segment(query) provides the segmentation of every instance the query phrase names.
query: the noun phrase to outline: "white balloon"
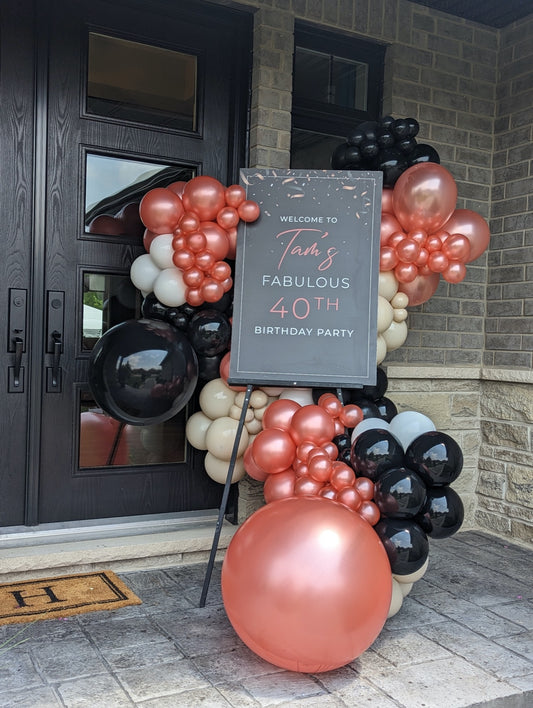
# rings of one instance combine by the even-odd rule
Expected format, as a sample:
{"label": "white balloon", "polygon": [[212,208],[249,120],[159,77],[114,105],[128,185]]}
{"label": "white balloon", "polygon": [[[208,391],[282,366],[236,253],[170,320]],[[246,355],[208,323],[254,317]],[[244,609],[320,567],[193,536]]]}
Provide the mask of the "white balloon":
{"label": "white balloon", "polygon": [[420,435],[427,432],[437,430],[431,419],[423,414],[415,411],[404,411],[394,416],[390,422],[390,431],[398,440],[402,445],[405,451],[413,440]]}
{"label": "white balloon", "polygon": [[378,288],[378,295],[385,297],[389,302],[394,297],[397,292],[399,287],[399,283],[394,275],[392,271],[384,271],[379,273]]}
{"label": "white balloon", "polygon": [[159,268],[164,269],[175,266],[172,259],[174,252],[174,250],[172,246],[173,234],[162,234],[155,237],[151,243],[149,252],[152,259]]}
{"label": "white balloon", "polygon": [[228,416],[235,399],[236,393],[229,388],[221,378],[212,379],[212,380],[205,384],[199,395],[199,402],[201,409],[207,416],[213,420],[223,416]]}
{"label": "white balloon", "polygon": [[[207,430],[205,443],[208,451],[218,459],[230,461],[236,437],[237,429],[239,424],[237,420],[228,416],[224,416],[214,420]],[[249,441],[249,435],[247,429],[243,427],[239,441],[237,456],[243,455]]]}
{"label": "white balloon", "polygon": [[377,315],[377,329],[378,333],[383,333],[392,323],[394,315],[394,310],[389,301],[384,296],[378,296]]}
{"label": "white balloon", "polygon": [[403,598],[404,596],[401,590],[401,584],[395,580],[394,576],[392,579],[392,592],[391,601],[388,614],[387,619],[392,617],[400,610],[403,603]]}
{"label": "white balloon", "polygon": [[387,345],[382,335],[378,334],[377,337],[376,360],[377,366],[385,359],[387,352]]}
{"label": "white balloon", "polygon": [[193,414],[187,421],[185,431],[188,442],[195,448],[201,450],[206,450],[206,434],[208,429],[213,421],[212,419],[205,415],[201,410]]}
{"label": "white balloon", "polygon": [[154,283],[161,271],[153,261],[149,254],[143,254],[135,259],[131,265],[130,274],[130,278],[134,286],[145,293],[152,292]]}
{"label": "white balloon", "polygon": [[388,430],[390,429],[390,424],[386,421],[380,418],[375,418],[367,418],[360,422],[353,430],[351,436],[351,442],[354,443],[357,437],[367,430],[375,429]]}
{"label": "white balloon", "polygon": [[298,403],[302,406],[309,405],[313,405],[314,403],[312,395],[312,388],[285,388],[282,392],[279,397],[281,399],[287,399],[292,400]]}
{"label": "white balloon", "polygon": [[[205,457],[204,464],[208,476],[216,482],[221,484],[225,484],[229,469],[229,461],[220,459],[208,452]],[[241,456],[236,459],[231,480],[232,483],[240,481],[244,477],[245,473],[243,457]]]}
{"label": "white balloon", "polygon": [[394,320],[387,330],[381,334],[385,341],[387,346],[387,351],[392,351],[402,346],[406,339],[408,334],[408,330],[405,321],[401,322],[394,322]]}
{"label": "white balloon", "polygon": [[186,302],[185,292],[186,294],[186,286],[183,280],[183,276],[182,271],[175,267],[163,269],[154,282],[153,289],[155,295],[161,303],[169,307],[178,307]]}

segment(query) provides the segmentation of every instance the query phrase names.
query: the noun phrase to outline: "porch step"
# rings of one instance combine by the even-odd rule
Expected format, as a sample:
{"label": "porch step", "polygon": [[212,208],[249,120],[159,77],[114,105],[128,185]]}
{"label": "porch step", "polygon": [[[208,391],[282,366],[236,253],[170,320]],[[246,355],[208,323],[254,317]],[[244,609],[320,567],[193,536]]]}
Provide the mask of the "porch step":
{"label": "porch step", "polygon": [[[47,524],[34,527],[21,527],[4,530],[0,535],[0,583],[26,579],[55,576],[77,572],[86,572],[106,568],[119,572],[159,568],[203,562],[207,562],[212,546],[219,510],[183,514],[131,517],[127,519],[110,519],[68,524]],[[222,559],[226,548],[238,527],[224,520],[218,545],[217,560]]]}

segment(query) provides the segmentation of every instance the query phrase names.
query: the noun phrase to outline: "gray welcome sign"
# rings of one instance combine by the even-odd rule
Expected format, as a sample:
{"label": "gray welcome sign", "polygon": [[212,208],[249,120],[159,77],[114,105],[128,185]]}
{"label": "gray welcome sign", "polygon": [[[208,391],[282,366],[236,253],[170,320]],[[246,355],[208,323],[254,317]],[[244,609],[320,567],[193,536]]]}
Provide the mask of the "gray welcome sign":
{"label": "gray welcome sign", "polygon": [[376,383],[377,308],[382,180],[382,172],[256,169],[242,169],[240,177],[247,198],[260,204],[261,214],[257,221],[239,225],[235,269],[235,288],[229,383],[290,386],[322,386],[353,387]]}

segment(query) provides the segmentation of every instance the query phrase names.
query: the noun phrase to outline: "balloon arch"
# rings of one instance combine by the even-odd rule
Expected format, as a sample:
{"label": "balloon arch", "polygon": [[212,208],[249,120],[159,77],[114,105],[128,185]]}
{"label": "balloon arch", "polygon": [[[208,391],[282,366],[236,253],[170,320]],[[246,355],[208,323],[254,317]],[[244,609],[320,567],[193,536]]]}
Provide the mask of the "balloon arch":
{"label": "balloon arch", "polygon": [[[282,668],[315,673],[343,666],[367,650],[428,566],[430,539],[444,539],[460,529],[464,512],[460,498],[451,486],[461,472],[464,457],[456,441],[418,411],[399,412],[387,394],[387,376],[379,364],[406,340],[408,307],[424,304],[435,292],[441,279],[456,284],[465,277],[467,264],[482,255],[489,243],[487,221],[471,210],[456,209],[457,186],[432,147],[415,141],[419,128],[416,119],[387,117],[356,126],[332,155],[333,169],[383,171],[378,312],[377,383],[355,390],[323,389],[258,387],[251,393],[231,482],[248,475],[263,484],[265,504],[240,526],[228,547],[222,570],[222,593],[227,614],[237,633],[254,652]],[[149,190],[138,207],[145,230],[143,240],[146,252],[131,264],[131,283],[143,293],[142,319],[125,322],[107,331],[94,348],[89,365],[91,389],[98,405],[116,420],[133,425],[150,425],[170,418],[183,408],[199,386],[199,409],[186,422],[186,437],[192,446],[205,452],[205,472],[216,482],[225,483],[245,396],[243,388],[228,386],[232,305],[233,267],[238,222],[259,219],[260,209],[238,184],[226,187],[212,177],[202,176]],[[152,384],[137,388],[135,398],[127,382],[140,375],[130,362],[146,359],[155,349],[164,355]]]}

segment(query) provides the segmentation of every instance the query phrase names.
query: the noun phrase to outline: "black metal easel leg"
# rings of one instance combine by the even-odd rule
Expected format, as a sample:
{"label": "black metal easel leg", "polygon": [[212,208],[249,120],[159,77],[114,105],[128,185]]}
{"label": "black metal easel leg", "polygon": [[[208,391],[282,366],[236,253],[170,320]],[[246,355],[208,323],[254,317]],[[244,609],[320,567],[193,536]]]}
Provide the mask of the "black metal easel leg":
{"label": "black metal easel leg", "polygon": [[250,383],[247,387],[234,443],[223,494],[214,536],[200,600],[200,607],[204,607],[206,600],[218,545],[227,504],[238,450],[247,411],[253,387]]}

